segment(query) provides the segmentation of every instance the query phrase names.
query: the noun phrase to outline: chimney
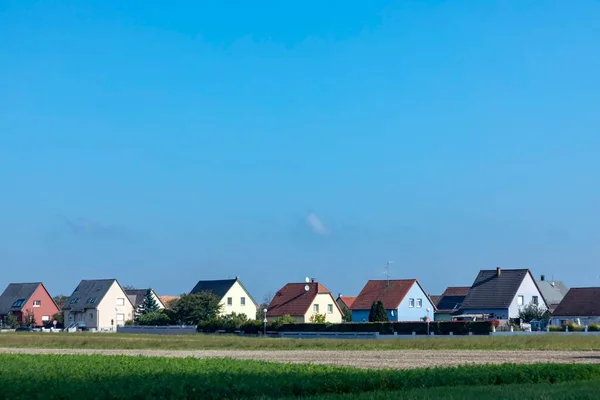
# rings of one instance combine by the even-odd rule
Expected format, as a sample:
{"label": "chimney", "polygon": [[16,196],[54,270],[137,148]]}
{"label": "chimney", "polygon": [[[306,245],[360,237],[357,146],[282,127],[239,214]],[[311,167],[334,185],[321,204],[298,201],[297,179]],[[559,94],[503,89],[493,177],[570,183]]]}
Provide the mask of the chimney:
{"label": "chimney", "polygon": [[498,277],[501,276],[502,271],[501,267],[497,267],[496,272],[497,270],[497,275]]}
{"label": "chimney", "polygon": [[542,274],[541,277],[541,281],[545,281],[545,275]]}
{"label": "chimney", "polygon": [[342,295],[342,293],[338,293],[338,297],[341,297]]}
{"label": "chimney", "polygon": [[315,278],[311,278],[311,282],[314,283],[316,281]]}

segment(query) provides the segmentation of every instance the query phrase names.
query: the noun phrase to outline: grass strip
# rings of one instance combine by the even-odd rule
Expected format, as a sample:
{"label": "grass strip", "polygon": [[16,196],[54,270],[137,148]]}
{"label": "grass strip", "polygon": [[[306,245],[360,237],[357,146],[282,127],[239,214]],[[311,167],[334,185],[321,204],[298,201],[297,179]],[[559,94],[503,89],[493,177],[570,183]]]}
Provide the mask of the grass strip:
{"label": "grass strip", "polygon": [[575,382],[552,384],[517,384],[511,385],[464,387],[458,386],[450,388],[446,387],[415,389],[400,391],[379,391],[354,394],[328,395],[305,397],[305,400],[425,400],[460,400],[483,399],[524,400],[596,400],[600,391],[600,382],[594,381],[585,381],[581,382]]}
{"label": "grass strip", "polygon": [[438,337],[434,338],[424,337],[382,340],[330,339],[292,339],[208,335],[155,335],[80,333],[74,334],[24,333],[0,333],[0,347],[57,348],[120,349],[198,350],[209,349],[272,350],[328,349],[333,350],[384,350],[388,349],[427,350],[433,349],[458,350],[600,350],[600,335],[567,334],[553,333],[544,335],[503,337],[496,336],[460,337]]}
{"label": "grass strip", "polygon": [[76,398],[84,393],[86,399],[139,399],[158,398],[181,399],[192,398],[215,399],[232,399],[268,397],[273,398],[323,395],[442,387],[471,386],[488,386],[512,384],[549,384],[578,381],[600,381],[600,365],[572,364],[501,365],[409,370],[366,370],[343,367],[299,364],[284,364],[254,361],[223,359],[179,359],[152,357],[61,355],[15,355],[1,354],[0,359],[0,384],[3,398],[24,399],[37,398],[42,392],[45,399]]}

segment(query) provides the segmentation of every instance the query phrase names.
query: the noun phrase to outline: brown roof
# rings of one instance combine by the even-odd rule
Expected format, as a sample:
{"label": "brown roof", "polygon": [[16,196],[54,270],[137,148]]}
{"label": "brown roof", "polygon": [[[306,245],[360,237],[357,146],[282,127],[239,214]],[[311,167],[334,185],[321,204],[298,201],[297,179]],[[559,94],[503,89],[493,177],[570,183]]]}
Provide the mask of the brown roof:
{"label": "brown roof", "polygon": [[172,307],[171,306],[172,304],[171,303],[179,299],[180,297],[181,296],[162,295],[163,296],[158,296],[160,300],[166,308]]}
{"label": "brown roof", "polygon": [[356,296],[339,296],[338,299],[340,301],[348,308],[351,308],[356,298]]}
{"label": "brown roof", "polygon": [[403,280],[369,280],[357,297],[353,303],[352,310],[367,310],[371,308],[373,302],[381,300],[385,309],[397,309],[412,286],[416,283],[422,288],[419,282],[415,279],[405,279]]}
{"label": "brown roof", "polygon": [[589,287],[587,288],[571,288],[567,293],[561,302],[556,308],[553,313],[553,315],[560,316],[600,316],[600,287]]}
{"label": "brown roof", "polygon": [[469,293],[470,287],[448,287],[441,296],[465,296]]}
{"label": "brown roof", "polygon": [[431,301],[432,299],[433,304],[437,306],[437,305],[439,301],[442,297],[441,295],[430,295]]}
{"label": "brown roof", "polygon": [[[331,294],[331,292],[322,284],[318,282],[312,282],[310,283],[288,283],[275,294],[267,310],[267,316],[271,317],[287,315],[294,316],[304,316],[318,294],[322,293]],[[335,301],[336,307],[340,308]],[[308,287],[308,292],[304,289]]]}

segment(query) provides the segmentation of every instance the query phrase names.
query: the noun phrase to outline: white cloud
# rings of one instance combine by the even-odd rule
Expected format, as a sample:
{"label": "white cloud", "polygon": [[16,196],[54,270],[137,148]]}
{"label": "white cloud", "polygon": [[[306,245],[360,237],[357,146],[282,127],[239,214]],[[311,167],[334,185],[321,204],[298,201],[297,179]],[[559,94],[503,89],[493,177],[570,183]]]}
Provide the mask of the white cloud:
{"label": "white cloud", "polygon": [[316,213],[312,212],[311,212],[306,216],[306,221],[307,225],[311,228],[314,233],[318,235],[325,235],[329,232],[327,228],[321,219]]}

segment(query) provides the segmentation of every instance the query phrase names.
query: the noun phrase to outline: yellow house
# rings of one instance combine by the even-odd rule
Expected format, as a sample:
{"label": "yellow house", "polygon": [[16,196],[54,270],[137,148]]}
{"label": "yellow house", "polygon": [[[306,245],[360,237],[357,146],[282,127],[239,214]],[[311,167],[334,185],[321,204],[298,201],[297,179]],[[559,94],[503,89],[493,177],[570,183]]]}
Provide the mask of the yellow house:
{"label": "yellow house", "polygon": [[234,312],[237,314],[244,314],[250,319],[256,319],[258,305],[242,284],[238,276],[234,279],[218,280],[209,280],[199,281],[189,294],[193,294],[205,291],[211,292],[221,299],[221,315],[228,315]]}
{"label": "yellow house", "polygon": [[292,317],[299,323],[306,323],[311,322],[311,317],[317,314],[325,316],[325,322],[334,323],[342,323],[342,312],[339,307],[332,294],[324,285],[312,278],[312,281],[303,283],[288,283],[275,294],[267,310],[266,318],[269,322],[281,316],[288,315]]}

